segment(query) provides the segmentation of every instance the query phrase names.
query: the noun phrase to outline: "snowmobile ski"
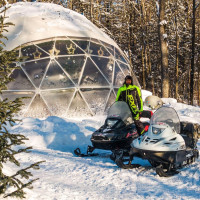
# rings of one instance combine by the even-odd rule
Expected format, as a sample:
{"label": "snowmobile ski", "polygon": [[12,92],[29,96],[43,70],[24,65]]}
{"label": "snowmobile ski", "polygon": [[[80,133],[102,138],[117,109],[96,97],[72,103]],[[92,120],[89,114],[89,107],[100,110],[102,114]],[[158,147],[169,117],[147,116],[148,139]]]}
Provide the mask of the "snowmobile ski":
{"label": "snowmobile ski", "polygon": [[91,153],[93,152],[95,148],[91,146],[88,145],[87,152],[86,154],[81,153],[81,152],[80,148],[76,148],[74,151],[75,155],[79,156],[80,157],[86,157],[97,156],[100,154],[96,153]]}
{"label": "snowmobile ski", "polygon": [[170,169],[164,170],[162,165],[160,165],[156,167],[156,173],[161,177],[168,177],[173,176],[179,173],[179,171],[172,169]]}
{"label": "snowmobile ski", "polygon": [[[133,157],[132,155],[127,157],[130,157],[126,159],[124,155],[124,151],[122,150],[120,150],[116,152],[116,157],[115,161],[118,167],[125,169],[130,169],[137,168],[141,166],[140,164],[132,164]],[[128,164],[125,163],[129,162],[128,163]]]}

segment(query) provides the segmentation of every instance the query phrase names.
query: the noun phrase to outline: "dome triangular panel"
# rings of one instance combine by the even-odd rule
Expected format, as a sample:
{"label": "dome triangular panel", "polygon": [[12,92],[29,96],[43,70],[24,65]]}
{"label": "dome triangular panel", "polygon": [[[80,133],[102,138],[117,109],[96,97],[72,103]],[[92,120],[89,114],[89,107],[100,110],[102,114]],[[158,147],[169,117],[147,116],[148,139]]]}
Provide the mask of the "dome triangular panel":
{"label": "dome triangular panel", "polygon": [[110,54],[105,48],[105,47],[99,44],[98,44],[91,42],[90,43],[90,50],[91,54],[100,56],[104,56],[109,57],[110,55]]}
{"label": "dome triangular panel", "polygon": [[106,89],[102,88],[100,89],[81,89],[81,91],[86,100],[89,105],[91,109],[95,114],[100,113],[105,109],[105,100],[107,99],[110,89]]}
{"label": "dome triangular panel", "polygon": [[110,54],[112,54],[114,57],[114,46],[111,45],[102,41],[100,41],[106,48]]}
{"label": "dome triangular panel", "polygon": [[114,88],[115,95],[117,96],[117,93],[119,88]]}
{"label": "dome triangular panel", "polygon": [[22,115],[23,113],[29,105],[32,99],[35,94],[35,92],[23,91],[3,91],[2,94],[2,99],[8,98],[8,99],[13,101],[14,100],[17,98],[27,97],[29,98],[26,98],[22,99],[23,105],[22,104],[21,109],[19,113],[17,114]]}
{"label": "dome triangular panel", "polygon": [[39,94],[37,94],[29,107],[26,113],[25,112],[25,117],[28,116],[30,116],[40,118],[48,116],[51,116],[51,114],[47,106]]}
{"label": "dome triangular panel", "polygon": [[69,108],[67,115],[70,117],[78,117],[87,116],[91,116],[92,114],[88,106],[85,102],[83,98],[82,97],[79,92],[76,92],[76,93],[72,102]]}
{"label": "dome triangular panel", "polygon": [[42,89],[48,89],[61,88],[74,87],[74,85],[70,79],[67,76],[64,72],[56,62],[57,61],[51,61],[50,65],[45,76],[41,86]]}
{"label": "dome triangular panel", "polygon": [[55,44],[55,48],[57,52],[58,51],[56,54],[55,52],[56,56],[59,55],[69,55],[80,54],[84,54],[84,52],[78,47],[79,46],[75,44],[69,40],[57,40]]}
{"label": "dome triangular panel", "polygon": [[79,81],[82,69],[83,66],[85,62],[85,56],[70,56],[68,57],[60,57],[56,59],[62,67],[71,77],[75,84],[78,84],[78,80]]}
{"label": "dome triangular panel", "polygon": [[120,52],[116,47],[115,49],[115,57],[119,60],[123,62],[127,63],[127,62],[123,55],[122,56],[122,52],[121,54]]}
{"label": "dome triangular panel", "polygon": [[70,103],[73,96],[75,90],[73,89],[67,89],[65,90],[58,90],[42,91],[41,94],[42,96],[45,100],[49,108],[54,115],[65,116]]}
{"label": "dome triangular panel", "polygon": [[115,70],[114,74],[115,72],[114,77],[114,84],[112,84],[116,87],[121,87],[123,85],[125,77],[123,73],[119,67],[116,61],[115,64]]}
{"label": "dome triangular panel", "polygon": [[79,85],[84,86],[109,86],[109,84],[98,69],[97,68],[91,60],[92,59],[88,58],[86,63],[84,71],[82,77],[81,84]]}
{"label": "dome triangular panel", "polygon": [[[129,65],[127,65],[123,63],[118,61],[118,63],[125,75],[127,75],[131,74],[131,72],[128,66]],[[131,75],[133,79],[133,83],[138,86],[140,85],[135,75],[136,74],[133,74]]]}
{"label": "dome triangular panel", "polygon": [[21,56],[24,61],[38,59],[45,57],[46,57],[50,56],[45,52],[39,48],[34,45],[30,45],[32,46],[29,46],[21,48]]}
{"label": "dome triangular panel", "polygon": [[105,113],[107,113],[107,112],[110,107],[115,101],[116,97],[112,89],[107,103],[105,109]]}
{"label": "dome triangular panel", "polygon": [[114,60],[110,58],[106,58],[94,56],[91,57],[92,59],[103,73],[109,82],[112,83],[112,79],[114,67]]}
{"label": "dome triangular panel", "polygon": [[47,41],[49,42],[45,42],[37,44],[36,45],[49,54],[52,55],[54,54],[54,45],[55,41]]}
{"label": "dome triangular panel", "polygon": [[26,72],[33,83],[36,87],[39,87],[45,73],[47,67],[50,61],[50,59],[44,59],[37,62],[32,62],[24,63],[23,62],[22,67]]}
{"label": "dome triangular panel", "polygon": [[119,62],[117,62],[120,67],[125,75],[126,75],[130,74],[130,70],[128,66],[128,65],[125,64],[118,61]]}
{"label": "dome triangular panel", "polygon": [[74,43],[83,50],[87,53],[91,53],[92,52],[88,50],[91,50],[89,48],[90,44],[89,40],[76,39],[78,40],[73,40]]}
{"label": "dome triangular panel", "polygon": [[35,88],[28,78],[27,77],[23,70],[21,69],[15,69],[10,76],[14,79],[14,80],[10,82],[7,84],[8,90],[34,90]]}

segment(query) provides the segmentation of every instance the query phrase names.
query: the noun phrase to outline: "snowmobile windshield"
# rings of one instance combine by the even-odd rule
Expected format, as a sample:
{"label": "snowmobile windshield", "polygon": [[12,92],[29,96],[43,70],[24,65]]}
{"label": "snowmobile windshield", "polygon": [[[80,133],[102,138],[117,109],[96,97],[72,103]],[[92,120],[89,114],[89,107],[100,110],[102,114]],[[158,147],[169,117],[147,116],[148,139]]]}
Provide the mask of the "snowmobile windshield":
{"label": "snowmobile windshield", "polygon": [[119,118],[127,125],[133,123],[132,115],[129,107],[127,103],[123,101],[118,101],[114,103],[113,103],[109,110],[108,111],[108,118],[110,117],[115,118],[113,117]]}
{"label": "snowmobile windshield", "polygon": [[164,125],[166,124],[173,128],[174,128],[174,129],[179,135],[180,131],[180,120],[177,113],[173,108],[169,107],[162,107],[158,109],[153,115],[150,122],[151,125]]}

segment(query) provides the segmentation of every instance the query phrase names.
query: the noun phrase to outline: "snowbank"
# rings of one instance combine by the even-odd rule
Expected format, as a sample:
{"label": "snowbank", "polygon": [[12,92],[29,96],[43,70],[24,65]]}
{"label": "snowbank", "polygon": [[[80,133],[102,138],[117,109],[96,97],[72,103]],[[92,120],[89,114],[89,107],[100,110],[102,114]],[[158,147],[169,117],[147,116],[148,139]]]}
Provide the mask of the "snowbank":
{"label": "snowbank", "polygon": [[[94,150],[101,155],[96,157],[80,158],[75,156],[72,151],[79,146],[82,152],[86,152],[87,145],[90,144],[90,137],[93,131],[101,126],[104,122],[105,116],[87,119],[76,119],[72,120],[56,117],[49,117],[45,119],[24,118],[21,122],[10,129],[14,133],[21,133],[27,136],[29,139],[26,144],[28,146],[33,146],[34,150],[29,154],[17,155],[24,168],[31,163],[46,159],[46,162],[41,164],[39,171],[33,171],[34,178],[41,178],[33,184],[33,190],[26,190],[27,194],[26,199],[31,200],[39,199],[40,200],[72,200],[76,199],[81,200],[96,200],[121,199],[125,200],[132,199],[138,199],[142,200],[147,199],[157,200],[170,199],[188,200],[189,199],[199,199],[200,193],[200,162],[199,158],[195,163],[183,168],[179,174],[173,177],[167,178],[162,178],[157,175],[155,171],[147,161],[135,157],[135,161],[143,166],[139,168],[130,170],[119,169],[113,161],[109,159],[110,151]],[[173,99],[163,99],[163,101],[176,109],[181,119],[193,122],[200,124],[200,108],[178,103]],[[6,169],[7,173],[11,173],[14,168],[12,164]],[[198,148],[200,148],[200,142],[198,142]]]}
{"label": "snowbank", "polygon": [[59,5],[51,3],[37,2],[18,2],[20,3],[11,4],[10,7],[6,13],[7,18],[4,22],[11,22],[16,25],[7,27],[8,32],[4,34],[9,39],[4,41],[6,45],[5,50],[11,50],[20,45],[33,41],[41,40],[43,39],[62,36],[83,37],[89,37],[93,38],[95,34],[95,38],[105,42],[111,44],[116,47],[118,47],[116,43],[106,34],[89,21],[87,18],[80,14],[69,9],[63,7]]}

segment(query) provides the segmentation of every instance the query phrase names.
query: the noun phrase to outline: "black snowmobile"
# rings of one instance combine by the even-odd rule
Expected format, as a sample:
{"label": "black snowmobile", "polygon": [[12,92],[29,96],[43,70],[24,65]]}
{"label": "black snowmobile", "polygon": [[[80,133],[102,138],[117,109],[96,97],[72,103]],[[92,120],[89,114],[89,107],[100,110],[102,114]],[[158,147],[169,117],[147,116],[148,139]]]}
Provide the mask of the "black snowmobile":
{"label": "black snowmobile", "polygon": [[150,121],[150,126],[147,132],[132,142],[128,160],[126,160],[123,151],[118,151],[117,153],[115,163],[121,168],[132,168],[140,166],[132,163],[134,157],[140,157],[149,161],[152,166],[156,168],[156,173],[160,176],[165,177],[174,175],[178,173],[177,169],[182,167],[187,164],[194,162],[199,156],[199,152],[197,148],[198,135],[200,131],[200,126],[199,125],[186,122],[180,122],[179,118],[176,112],[173,108],[163,106],[156,111]]}
{"label": "black snowmobile", "polygon": [[[93,133],[91,138],[92,146],[88,146],[87,150],[87,154],[82,154],[79,148],[75,149],[74,152],[77,156],[82,156],[80,157],[89,156],[93,156],[98,155],[98,154],[91,153],[96,149],[110,150],[113,152],[110,157],[113,161],[115,158],[115,151],[118,151],[119,149],[123,149],[123,151],[129,153],[130,148],[131,146],[130,145],[134,139],[135,139],[140,135],[138,135],[136,127],[132,118],[132,115],[129,107],[127,103],[122,101],[118,101],[114,103],[113,103],[109,110],[108,109],[108,114],[106,119],[104,125],[102,126],[97,130]],[[152,114],[151,111],[143,111],[141,117],[150,118]],[[146,122],[145,121],[144,126],[148,127],[150,123]]]}

